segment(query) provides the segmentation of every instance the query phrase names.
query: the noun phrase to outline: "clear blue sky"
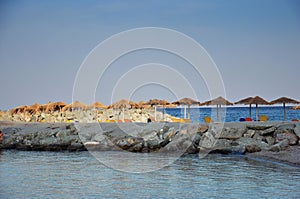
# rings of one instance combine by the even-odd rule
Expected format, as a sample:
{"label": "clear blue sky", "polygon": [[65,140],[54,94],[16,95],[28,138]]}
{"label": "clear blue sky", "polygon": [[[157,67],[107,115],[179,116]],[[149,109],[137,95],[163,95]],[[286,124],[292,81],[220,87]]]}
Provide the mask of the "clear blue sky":
{"label": "clear blue sky", "polygon": [[[50,101],[60,101],[71,102],[73,85],[77,70],[88,53],[99,43],[110,36],[119,32],[134,28],[151,26],[169,28],[182,32],[198,41],[208,52],[216,63],[223,77],[228,100],[236,101],[242,98],[255,95],[260,95],[269,101],[278,97],[287,96],[300,100],[299,84],[300,66],[300,1],[294,0],[242,0],[216,1],[212,0],[202,1],[62,1],[18,1],[0,0],[0,65],[1,69],[0,88],[1,93],[0,104],[0,109],[8,109],[21,104],[46,103]],[[173,96],[164,89],[146,87],[135,94],[133,99],[140,100],[150,98],[165,98],[171,101]],[[118,76],[116,67],[108,76],[106,85],[107,89],[111,89]],[[97,93],[97,99],[108,105],[109,99],[105,93]],[[207,96],[200,85],[197,94],[200,101],[207,100]]]}

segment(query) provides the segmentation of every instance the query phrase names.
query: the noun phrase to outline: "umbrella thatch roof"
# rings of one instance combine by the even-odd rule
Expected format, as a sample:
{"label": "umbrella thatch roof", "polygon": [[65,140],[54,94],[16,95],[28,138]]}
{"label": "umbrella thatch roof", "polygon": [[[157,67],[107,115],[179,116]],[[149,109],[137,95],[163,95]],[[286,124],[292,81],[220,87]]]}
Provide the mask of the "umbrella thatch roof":
{"label": "umbrella thatch roof", "polygon": [[84,103],[77,101],[76,101],[72,102],[73,103],[67,105],[62,108],[62,111],[70,110],[75,109],[80,109],[82,110],[87,108],[87,104],[86,106]]}
{"label": "umbrella thatch roof", "polygon": [[40,105],[37,103],[36,103],[32,105],[27,107],[26,111],[30,113],[31,114],[37,113],[39,110]]}
{"label": "umbrella thatch roof", "polygon": [[203,103],[201,103],[202,107],[204,105],[208,106],[211,105],[233,105],[233,103],[232,103],[220,96],[220,97],[214,99],[209,101],[207,101]]}
{"label": "umbrella thatch roof", "polygon": [[258,104],[267,105],[271,104],[262,98],[258,96],[254,97],[249,97],[241,100],[235,103],[236,104],[243,104],[247,105],[252,104]]}
{"label": "umbrella thatch roof", "polygon": [[21,113],[25,112],[28,107],[29,106],[23,105],[21,106],[19,106],[14,108],[10,110],[10,112],[12,115],[17,113]]}
{"label": "umbrella thatch roof", "polygon": [[128,100],[122,99],[112,104],[107,107],[109,109],[113,108],[116,109],[128,108],[132,108],[133,103]]}
{"label": "umbrella thatch roof", "polygon": [[282,98],[279,98],[270,102],[270,104],[280,104],[284,103],[291,104],[299,104],[300,102],[290,98],[284,97],[280,97]]}
{"label": "umbrella thatch roof", "polygon": [[102,109],[107,107],[103,104],[99,102],[96,102],[92,104],[87,107],[87,108],[92,109]]}
{"label": "umbrella thatch roof", "polygon": [[147,102],[146,103],[147,105],[154,106],[165,106],[171,104],[165,100],[153,99],[151,99]]}
{"label": "umbrella thatch roof", "polygon": [[47,105],[45,112],[59,111],[63,109],[63,108],[67,106],[67,104],[63,102],[49,102]]}
{"label": "umbrella thatch roof", "polygon": [[141,108],[148,109],[152,106],[148,104],[145,103],[147,102],[141,101],[137,103],[139,107],[139,108],[143,109]]}
{"label": "umbrella thatch roof", "polygon": [[194,100],[190,98],[183,98],[177,101],[172,102],[172,104],[177,105],[187,105],[189,106],[194,105],[198,105],[201,103],[198,101]]}

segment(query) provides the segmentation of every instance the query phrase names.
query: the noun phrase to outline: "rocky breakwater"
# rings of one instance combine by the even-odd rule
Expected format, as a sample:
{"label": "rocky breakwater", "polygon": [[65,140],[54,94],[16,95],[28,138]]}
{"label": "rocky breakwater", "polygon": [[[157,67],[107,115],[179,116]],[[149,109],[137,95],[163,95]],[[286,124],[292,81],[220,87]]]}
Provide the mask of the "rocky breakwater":
{"label": "rocky breakwater", "polygon": [[68,150],[72,151],[77,150],[123,150],[131,152],[164,152],[197,153],[237,153],[242,154],[263,151],[270,151],[276,153],[283,151],[292,146],[299,146],[300,127],[300,123],[225,123],[224,127],[219,123],[208,125],[192,123],[191,124],[179,123],[80,123],[73,124],[53,123],[9,123],[1,122],[0,129],[3,134],[3,138],[0,144],[0,148],[5,149],[36,150]]}

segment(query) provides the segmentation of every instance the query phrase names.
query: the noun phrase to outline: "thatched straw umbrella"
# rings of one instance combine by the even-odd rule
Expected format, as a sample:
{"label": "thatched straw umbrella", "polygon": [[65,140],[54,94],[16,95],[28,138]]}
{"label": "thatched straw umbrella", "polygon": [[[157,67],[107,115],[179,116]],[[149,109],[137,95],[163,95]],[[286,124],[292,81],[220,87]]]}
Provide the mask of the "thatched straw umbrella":
{"label": "thatched straw umbrella", "polygon": [[115,109],[122,110],[123,114],[123,122],[125,119],[125,109],[129,109],[133,107],[132,106],[133,103],[128,100],[122,99],[112,104],[107,107],[108,109],[112,109],[110,108]]}
{"label": "thatched straw umbrella", "polygon": [[220,96],[212,100],[208,101],[205,102],[200,104],[202,106],[216,105],[217,107],[217,120],[219,120],[219,108],[221,108],[221,105],[227,105],[225,106],[232,105],[234,104],[232,103]]}
{"label": "thatched straw umbrella", "polygon": [[141,101],[137,103],[139,108],[142,109],[147,109],[151,108],[151,105],[147,104],[145,103],[147,102]]}
{"label": "thatched straw umbrella", "polygon": [[194,100],[190,98],[182,98],[182,99],[171,103],[174,104],[178,106],[181,105],[185,105],[184,110],[184,118],[186,118],[186,106],[188,106],[188,119],[190,119],[190,106],[193,105],[198,105],[202,104],[198,101]]}
{"label": "thatched straw umbrella", "polygon": [[279,98],[270,102],[270,104],[283,104],[284,112],[284,121],[286,121],[286,106],[284,105],[289,104],[299,104],[300,102],[290,98],[284,97],[280,97],[282,98]]}
{"label": "thatched straw umbrella", "polygon": [[10,114],[13,115],[14,114],[23,113],[27,110],[28,106],[24,105],[20,106],[14,108],[10,110]]}
{"label": "thatched straw umbrella", "polygon": [[85,110],[87,107],[87,105],[83,104],[84,103],[77,101],[76,101],[72,102],[73,103],[67,105],[62,108],[62,111],[70,110],[71,111],[78,109],[81,110]]}
{"label": "thatched straw umbrella", "polygon": [[156,108],[160,106],[161,107],[163,107],[163,121],[164,119],[165,106],[171,104],[165,100],[153,99],[151,99],[147,102],[146,103],[147,105],[151,105],[150,106],[155,108],[155,122],[156,120]]}
{"label": "thatched straw umbrella", "polygon": [[107,108],[105,105],[99,102],[96,102],[92,104],[87,106],[88,109],[103,109]]}
{"label": "thatched straw umbrella", "polygon": [[[241,104],[250,105],[250,115],[251,113],[251,104],[255,104],[256,106],[256,121],[258,121],[258,104],[263,105],[267,105],[271,104],[262,98],[258,96],[254,97],[249,97],[239,101],[240,102],[236,102],[237,104]],[[251,118],[251,115],[250,116]]]}
{"label": "thatched straw umbrella", "polygon": [[47,113],[56,111],[60,111],[61,112],[63,108],[67,106],[67,104],[63,102],[49,102],[47,105],[46,111]]}
{"label": "thatched straw umbrella", "polygon": [[30,114],[34,114],[38,112],[39,110],[40,105],[37,103],[36,103],[32,105],[27,107],[26,112],[28,112]]}

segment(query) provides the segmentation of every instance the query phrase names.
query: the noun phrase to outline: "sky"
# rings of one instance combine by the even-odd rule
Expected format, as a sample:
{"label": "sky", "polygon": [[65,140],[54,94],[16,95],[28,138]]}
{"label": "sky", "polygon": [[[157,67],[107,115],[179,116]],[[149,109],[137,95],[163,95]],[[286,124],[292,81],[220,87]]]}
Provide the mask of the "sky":
{"label": "sky", "polygon": [[[300,100],[299,84],[300,64],[300,2],[296,0],[243,0],[163,1],[70,1],[58,0],[46,1],[18,0],[12,1],[0,0],[0,66],[1,70],[0,87],[1,94],[0,103],[0,109],[9,109],[19,105],[38,103],[42,104],[51,101],[63,101],[67,103],[72,102],[74,83],[80,67],[85,59],[96,46],[111,36],[130,29],[148,27],[161,27],[178,31],[194,39],[206,50],[216,65],[223,80],[227,99],[234,102],[246,97],[259,95],[268,100],[272,100],[282,96],[286,96]],[[201,101],[209,100],[210,94],[205,81],[201,75],[197,75],[191,66],[171,53],[148,49],[137,52],[133,52],[119,59],[111,65],[98,83],[95,93],[95,100],[108,104],[116,99],[129,96],[133,101],[147,100],[151,98],[162,98],[172,101],[182,97],[195,97]],[[170,66],[187,79],[195,91],[194,96],[182,89],[179,94],[167,87],[159,84],[137,85],[135,89],[121,92],[116,95],[112,92],[118,83],[126,73],[138,65],[156,62]],[[162,77],[172,82],[174,86],[179,86],[180,82],[171,73]],[[160,68],[150,73],[153,77],[160,73]]]}

